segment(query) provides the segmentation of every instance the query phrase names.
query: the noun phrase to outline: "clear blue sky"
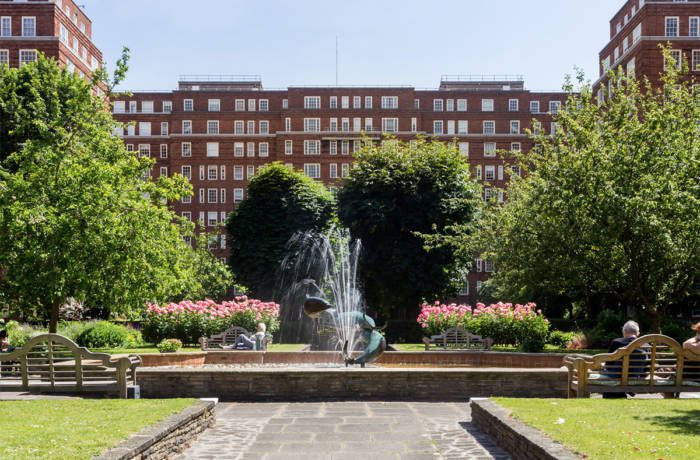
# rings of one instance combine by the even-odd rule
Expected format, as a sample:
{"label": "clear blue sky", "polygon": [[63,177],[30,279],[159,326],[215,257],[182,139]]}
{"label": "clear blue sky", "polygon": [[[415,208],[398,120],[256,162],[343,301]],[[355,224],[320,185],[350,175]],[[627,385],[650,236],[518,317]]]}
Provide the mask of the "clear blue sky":
{"label": "clear blue sky", "polygon": [[167,90],[175,88],[179,74],[261,74],[265,88],[282,88],[295,85],[335,85],[335,39],[339,37],[341,84],[408,84],[420,88],[436,88],[442,74],[523,74],[528,88],[534,90],[560,89],[565,75],[580,66],[591,81],[597,78],[597,55],[609,37],[609,19],[624,4],[623,0],[323,0],[79,0],[93,22],[95,43],[103,50],[107,62],[112,66],[123,44],[132,50],[131,70],[123,88],[137,90]]}

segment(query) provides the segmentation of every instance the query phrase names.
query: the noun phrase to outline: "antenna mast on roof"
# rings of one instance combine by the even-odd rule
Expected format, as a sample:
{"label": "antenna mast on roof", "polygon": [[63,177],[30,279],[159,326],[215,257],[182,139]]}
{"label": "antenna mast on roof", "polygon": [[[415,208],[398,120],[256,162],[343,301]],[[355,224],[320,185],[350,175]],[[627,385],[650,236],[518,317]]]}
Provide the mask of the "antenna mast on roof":
{"label": "antenna mast on roof", "polygon": [[336,86],[340,85],[339,84],[339,38],[340,37],[336,36],[336,63],[335,61],[336,67],[336,73],[335,71],[336,76],[335,81],[336,79]]}

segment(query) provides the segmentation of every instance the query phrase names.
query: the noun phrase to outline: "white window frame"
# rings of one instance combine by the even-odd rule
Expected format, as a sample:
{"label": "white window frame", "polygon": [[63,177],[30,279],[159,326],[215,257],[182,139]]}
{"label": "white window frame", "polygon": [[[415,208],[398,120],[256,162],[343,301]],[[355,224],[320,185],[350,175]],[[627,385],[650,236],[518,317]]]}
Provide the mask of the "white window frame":
{"label": "white window frame", "polygon": [[211,112],[220,112],[221,108],[221,103],[220,99],[208,99],[208,111]]}
{"label": "white window frame", "polygon": [[[35,16],[23,16],[21,19],[22,33],[22,37],[37,37],[37,24]],[[27,20],[32,24],[31,28],[26,25]]]}
{"label": "white window frame", "polygon": [[519,100],[517,99],[509,99],[508,108],[510,113],[511,112],[518,112],[519,110]]}
{"label": "white window frame", "polygon": [[467,112],[468,110],[468,104],[467,99],[457,99],[457,111],[460,112]]}
{"label": "white window frame", "polygon": [[285,140],[285,155],[292,155],[293,153],[293,140]]}
{"label": "white window frame", "polygon": [[321,125],[320,118],[304,118],[304,132],[320,132],[321,130]]}
{"label": "white window frame", "polygon": [[320,163],[304,163],[303,167],[304,173],[308,177],[315,179],[321,179],[321,167]]}
{"label": "white window frame", "polygon": [[384,109],[394,110],[398,109],[398,96],[382,96],[381,99],[381,108]]}
{"label": "white window frame", "polygon": [[183,111],[188,112],[193,112],[194,110],[194,103],[193,99],[184,99],[183,102]]}
{"label": "white window frame", "polygon": [[493,120],[484,120],[483,123],[483,128],[482,133],[485,135],[495,135],[496,133],[496,122]]}
{"label": "white window frame", "polygon": [[220,146],[218,142],[207,142],[206,147],[206,156],[209,157],[218,157],[219,155],[219,148]]}
{"label": "white window frame", "polygon": [[304,140],[304,149],[303,151],[304,155],[321,155],[321,144],[320,140]]}
{"label": "white window frame", "polygon": [[481,111],[484,112],[493,112],[495,109],[495,104],[494,99],[482,99],[481,102]]}
{"label": "white window frame", "polygon": [[[664,37],[679,37],[680,31],[680,22],[678,16],[667,16],[664,18],[665,32]],[[675,22],[675,26],[672,26],[673,22]],[[671,36],[670,33],[674,33]]]}
{"label": "white window frame", "polygon": [[485,142],[484,145],[484,152],[483,156],[486,158],[492,158],[496,157],[497,146],[495,142]]}
{"label": "white window frame", "polygon": [[9,16],[4,16],[0,17],[0,36],[3,37],[7,37],[12,36],[12,18]]}
{"label": "white window frame", "polygon": [[218,135],[219,133],[220,124],[219,120],[208,120],[207,123],[207,134],[210,135]]}
{"label": "white window frame", "polygon": [[20,67],[22,66],[36,61],[38,57],[37,49],[19,49],[19,61]]}
{"label": "white window frame", "polygon": [[244,180],[244,169],[242,165],[236,165],[234,166],[233,175],[233,180],[236,181],[240,181]]}
{"label": "white window frame", "polygon": [[305,96],[304,99],[304,108],[307,109],[317,110],[321,108],[321,97],[319,96]]}
{"label": "white window frame", "polygon": [[182,134],[185,135],[189,135],[193,133],[192,122],[191,120],[183,120],[182,123]]}

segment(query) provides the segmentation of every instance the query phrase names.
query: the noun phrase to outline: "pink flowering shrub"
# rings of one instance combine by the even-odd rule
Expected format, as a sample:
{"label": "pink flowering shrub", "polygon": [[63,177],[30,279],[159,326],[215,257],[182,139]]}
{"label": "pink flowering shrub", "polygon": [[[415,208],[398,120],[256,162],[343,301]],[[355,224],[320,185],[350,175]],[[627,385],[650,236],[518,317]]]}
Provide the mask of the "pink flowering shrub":
{"label": "pink flowering shrub", "polygon": [[256,331],[258,322],[265,323],[269,334],[277,331],[279,327],[279,305],[273,302],[265,302],[241,296],[232,301],[226,301],[219,304],[211,300],[194,301],[184,301],[161,306],[154,304],[148,304],[146,311],[146,319],[143,325],[143,338],[150,342],[157,343],[165,339],[176,338],[187,344],[197,344],[200,337],[213,335],[233,326],[243,327],[252,333]]}
{"label": "pink flowering shrub", "polygon": [[424,303],[417,320],[427,335],[439,334],[451,327],[460,326],[474,334],[492,338],[495,344],[507,344],[518,345],[523,351],[541,351],[544,347],[549,331],[549,322],[536,307],[535,303],[529,303],[524,305],[499,302],[488,306],[478,303],[475,307],[454,304],[446,305],[438,301],[433,304]]}

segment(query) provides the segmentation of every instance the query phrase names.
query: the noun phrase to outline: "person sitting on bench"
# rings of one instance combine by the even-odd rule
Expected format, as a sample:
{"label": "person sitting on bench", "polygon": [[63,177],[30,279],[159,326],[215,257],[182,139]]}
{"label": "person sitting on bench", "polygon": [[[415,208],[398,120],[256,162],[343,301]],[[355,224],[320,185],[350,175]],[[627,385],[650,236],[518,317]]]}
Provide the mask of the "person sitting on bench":
{"label": "person sitting on bench", "polygon": [[[646,352],[637,348],[631,353],[628,374],[628,378],[644,378],[648,372],[648,356]],[[618,349],[627,346],[639,337],[640,329],[638,323],[634,321],[627,321],[622,328],[623,337],[614,339],[610,344],[608,352],[612,353]],[[620,379],[622,374],[622,360],[608,362],[604,368],[601,376],[608,379]],[[621,393],[604,393],[603,398],[625,398],[627,394]]]}

